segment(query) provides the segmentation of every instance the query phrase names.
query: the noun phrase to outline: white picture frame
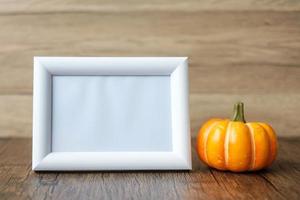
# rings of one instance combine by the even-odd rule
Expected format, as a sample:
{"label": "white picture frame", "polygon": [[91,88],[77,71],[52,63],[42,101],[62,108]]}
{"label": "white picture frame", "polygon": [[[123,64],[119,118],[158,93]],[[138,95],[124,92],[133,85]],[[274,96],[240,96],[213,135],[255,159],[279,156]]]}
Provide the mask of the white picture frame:
{"label": "white picture frame", "polygon": [[[82,171],[91,170],[95,171],[102,170],[189,170],[192,168],[191,157],[191,152],[189,116],[189,97],[188,74],[188,66],[187,57],[34,57],[34,79],[33,102],[33,123],[32,152],[32,170],[37,171]],[[171,142],[172,146],[171,150],[165,151],[133,151],[77,152],[52,152],[52,115],[53,117],[52,103],[53,87],[53,76],[170,76],[171,135]]]}

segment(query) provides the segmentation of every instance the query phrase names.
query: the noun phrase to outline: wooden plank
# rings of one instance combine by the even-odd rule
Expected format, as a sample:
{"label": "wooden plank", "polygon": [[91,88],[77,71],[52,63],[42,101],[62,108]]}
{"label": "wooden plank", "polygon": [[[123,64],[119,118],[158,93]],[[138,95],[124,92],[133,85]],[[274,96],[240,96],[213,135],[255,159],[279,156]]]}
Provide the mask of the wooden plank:
{"label": "wooden plank", "polygon": [[276,66],[276,64],[242,64],[235,64],[224,66],[213,66],[205,67],[205,65],[200,64],[196,66],[192,64],[190,70],[190,91],[193,93],[204,94],[238,94],[244,96],[248,94],[259,94],[263,95],[268,94],[278,94],[287,95],[300,92],[300,61],[299,63],[299,67],[283,66]]}
{"label": "wooden plank", "polygon": [[1,139],[0,142],[0,199],[20,199],[20,198],[24,199],[24,196],[22,195],[23,185],[24,181],[27,181],[31,172],[31,140],[27,139],[26,140],[22,139]]}
{"label": "wooden plank", "polygon": [[97,0],[88,0],[84,1],[80,0],[70,1],[65,0],[59,1],[24,0],[20,1],[2,1],[0,4],[0,13],[6,13],[4,14],[20,12],[24,13],[33,12],[119,12],[142,11],[151,11],[155,10],[170,11],[178,11],[213,10],[300,10],[300,5],[299,1],[287,0],[258,1],[254,0],[246,0],[242,1],[236,0],[225,0],[221,1],[209,0],[202,1],[192,0],[180,1],[182,0],[156,0],[149,2],[145,1],[133,0],[122,1],[112,0],[109,1],[105,0],[95,1]]}
{"label": "wooden plank", "polygon": [[292,137],[290,138],[283,138],[279,140],[279,149],[278,158],[276,162],[274,163],[273,167],[267,170],[260,174],[273,188],[277,190],[277,193],[284,195],[288,192],[289,199],[299,199],[300,195],[299,193],[300,175],[300,152],[299,137],[296,138]]}
{"label": "wooden plank", "polygon": [[[6,144],[0,146],[0,195],[1,199],[92,199],[160,199],[266,199],[298,199],[300,195],[298,188],[300,177],[299,169],[300,165],[300,137],[294,138],[279,138],[280,145],[278,159],[271,168],[257,172],[245,173],[237,173],[223,172],[211,169],[201,163],[198,159],[194,147],[193,150],[193,170],[189,172],[183,172],[169,171],[165,172],[155,171],[146,172],[142,171],[128,172],[89,172],[77,173],[73,172],[57,173],[35,173],[30,170],[31,152],[31,141],[28,139],[0,139],[0,144]],[[195,143],[193,139],[193,148]]]}
{"label": "wooden plank", "polygon": [[243,12],[222,11],[182,12],[162,11],[142,12],[111,13],[49,13],[6,15],[0,16],[0,25],[4,31],[0,31],[0,94],[32,94],[32,59],[33,55],[66,56],[190,56],[191,92],[260,94],[269,93],[299,93],[300,87],[300,59],[299,55],[300,49],[300,12],[247,11]]}
{"label": "wooden plank", "polygon": [[[232,114],[232,108],[234,103],[241,100],[245,103],[246,121],[259,121],[266,122],[272,125],[279,136],[298,136],[300,131],[299,122],[297,117],[298,115],[300,104],[300,94],[294,94],[285,95],[279,94],[264,94],[266,95],[256,94],[206,94],[190,93],[190,115],[192,135],[196,135],[200,126],[207,120],[212,117],[230,118]],[[32,95],[0,95],[0,137],[31,137],[32,123]]]}
{"label": "wooden plank", "polygon": [[31,137],[32,127],[32,95],[0,95],[0,137]]}
{"label": "wooden plank", "polygon": [[26,166],[31,165],[31,139],[5,139],[1,138],[0,140],[2,144],[0,147],[0,158],[1,156],[0,162],[0,166],[4,167],[17,166]]}

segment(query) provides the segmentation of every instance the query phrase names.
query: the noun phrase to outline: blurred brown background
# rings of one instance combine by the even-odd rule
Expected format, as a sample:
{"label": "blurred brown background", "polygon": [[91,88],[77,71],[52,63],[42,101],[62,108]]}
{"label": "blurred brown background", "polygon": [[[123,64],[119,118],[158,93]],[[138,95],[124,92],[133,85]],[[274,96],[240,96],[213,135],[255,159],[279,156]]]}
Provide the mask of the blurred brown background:
{"label": "blurred brown background", "polygon": [[31,137],[32,123],[32,89],[33,69],[32,64],[33,56],[188,56],[190,67],[190,107],[192,132],[194,136],[200,125],[207,119],[214,116],[225,117],[231,117],[233,102],[240,100],[244,101],[246,105],[246,121],[264,121],[269,123],[277,130],[277,134],[281,136],[300,136],[299,116],[300,104],[300,1],[292,0],[279,0],[267,1],[247,0],[243,1],[235,0],[208,0],[204,1],[192,0],[186,1],[178,0],[150,1],[129,0],[123,1],[104,1],[82,0],[70,1],[66,0],[46,1],[38,0],[24,1],[0,1],[0,137]]}

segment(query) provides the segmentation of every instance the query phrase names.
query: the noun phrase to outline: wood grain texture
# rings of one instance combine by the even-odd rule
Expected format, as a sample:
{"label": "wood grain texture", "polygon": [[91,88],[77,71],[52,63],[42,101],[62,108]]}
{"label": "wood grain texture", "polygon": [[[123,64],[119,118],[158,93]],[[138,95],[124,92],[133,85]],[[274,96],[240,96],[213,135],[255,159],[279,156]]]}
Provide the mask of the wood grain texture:
{"label": "wood grain texture", "polygon": [[188,56],[190,67],[191,120],[194,136],[198,127],[210,116],[230,117],[232,105],[237,100],[244,100],[248,109],[247,118],[251,121],[265,121],[271,123],[276,129],[279,136],[300,135],[299,120],[295,117],[300,109],[299,97],[300,91],[300,21],[299,2],[290,0],[256,1],[252,0],[242,1],[229,0],[225,1],[198,1],[194,0],[186,1],[155,1],[148,3],[132,0],[120,3],[116,1],[97,1],[91,0],[84,2],[78,0],[74,1],[46,1],[34,0],[30,1],[0,1],[0,137],[31,137],[32,101],[32,57],[36,55],[45,56]]}
{"label": "wood grain texture", "polygon": [[279,10],[281,11],[300,10],[300,2],[296,0],[271,0],[273,1],[263,0],[259,1],[253,0],[242,0],[244,1],[236,0],[205,0],[201,1],[195,0],[188,0],[184,1],[180,0],[153,0],[150,2],[146,1],[132,0],[121,1],[115,0],[75,0],[71,1],[65,0],[60,1],[58,0],[47,1],[39,0],[12,0],[8,1],[4,1],[0,2],[0,13],[6,14],[23,13],[29,13],[36,12],[34,13],[47,12],[119,12],[144,11],[155,11],[159,10],[166,11],[184,11],[219,10]]}
{"label": "wood grain texture", "polygon": [[245,12],[208,11],[200,12],[157,12],[101,13],[63,13],[53,14],[43,13],[39,14],[0,16],[0,24],[2,28],[0,32],[1,53],[0,60],[0,94],[32,94],[32,59],[33,55],[90,56],[188,56],[191,68],[191,91],[206,92],[238,93],[275,92],[287,92],[292,93],[299,92],[300,60],[299,54],[300,50],[300,12],[274,12],[270,11],[262,12],[249,11]]}
{"label": "wood grain texture", "polygon": [[63,173],[35,173],[31,171],[31,141],[28,139],[0,139],[0,198],[4,200],[7,199],[299,199],[300,193],[298,187],[300,183],[300,137],[293,138],[280,138],[279,141],[280,148],[277,160],[271,168],[254,173],[237,173],[223,172],[211,169],[205,166],[198,160],[195,150],[193,148],[193,170],[184,172],[171,171],[163,172],[159,171],[117,172],[91,172],[77,173],[73,172]]}

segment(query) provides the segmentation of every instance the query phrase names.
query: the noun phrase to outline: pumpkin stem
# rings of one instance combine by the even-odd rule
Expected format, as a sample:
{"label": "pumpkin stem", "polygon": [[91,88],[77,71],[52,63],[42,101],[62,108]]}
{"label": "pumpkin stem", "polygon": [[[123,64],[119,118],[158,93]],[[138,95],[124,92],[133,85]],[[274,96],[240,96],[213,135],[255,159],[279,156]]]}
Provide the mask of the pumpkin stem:
{"label": "pumpkin stem", "polygon": [[237,121],[246,123],[244,116],[244,104],[241,102],[237,102],[234,106],[234,112],[233,116],[232,121]]}

